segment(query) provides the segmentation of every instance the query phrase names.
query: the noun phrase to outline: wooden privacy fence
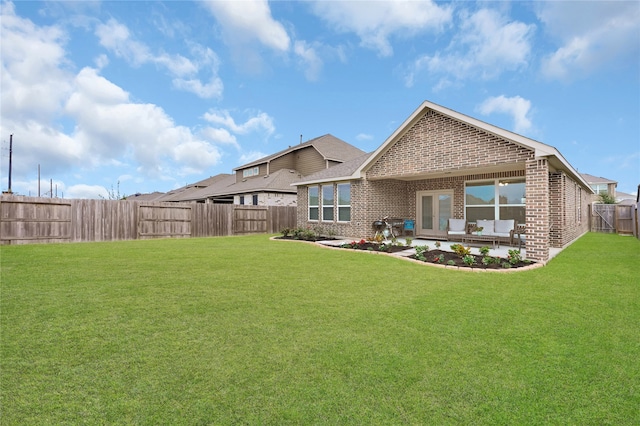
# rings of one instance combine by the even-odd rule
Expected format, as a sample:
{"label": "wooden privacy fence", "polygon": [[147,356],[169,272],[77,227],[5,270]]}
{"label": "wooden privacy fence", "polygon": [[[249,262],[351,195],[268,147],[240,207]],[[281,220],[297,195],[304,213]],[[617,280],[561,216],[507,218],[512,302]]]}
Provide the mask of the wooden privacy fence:
{"label": "wooden privacy fence", "polygon": [[18,244],[64,242],[103,241],[160,238],[208,237],[257,233],[276,233],[285,228],[294,228],[296,224],[296,207],[286,206],[242,206],[226,204],[176,203],[156,203],[120,200],[70,200],[12,196],[1,196],[0,201],[0,244]]}
{"label": "wooden privacy fence", "polygon": [[638,237],[638,205],[602,204],[594,204],[591,205],[590,214],[590,230],[593,232],[600,232],[624,234],[632,234]]}

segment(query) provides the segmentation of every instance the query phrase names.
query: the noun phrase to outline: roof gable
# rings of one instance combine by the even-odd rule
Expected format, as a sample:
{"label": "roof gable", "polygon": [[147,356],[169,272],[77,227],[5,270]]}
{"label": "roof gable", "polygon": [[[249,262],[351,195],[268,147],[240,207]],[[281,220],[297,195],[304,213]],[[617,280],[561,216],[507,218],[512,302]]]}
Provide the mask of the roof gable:
{"label": "roof gable", "polygon": [[327,134],[287,148],[272,155],[267,156],[233,169],[235,171],[244,169],[267,163],[277,158],[279,158],[296,151],[310,147],[314,149],[326,160],[341,162],[347,161],[362,155],[364,151],[330,134]]}

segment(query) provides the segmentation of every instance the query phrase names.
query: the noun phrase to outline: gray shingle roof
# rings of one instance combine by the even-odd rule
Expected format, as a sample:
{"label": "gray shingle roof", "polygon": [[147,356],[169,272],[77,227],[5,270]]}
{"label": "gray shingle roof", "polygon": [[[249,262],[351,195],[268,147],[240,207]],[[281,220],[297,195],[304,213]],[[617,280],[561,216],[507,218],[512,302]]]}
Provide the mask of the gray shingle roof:
{"label": "gray shingle roof", "polygon": [[589,174],[584,173],[580,173],[584,180],[585,180],[590,184],[606,183],[607,184],[612,183],[616,183],[618,182],[612,180],[601,177],[597,177]]}
{"label": "gray shingle roof", "polygon": [[267,156],[233,169],[235,171],[266,163],[294,151],[308,147],[313,147],[323,156],[325,160],[344,162],[360,156],[365,152],[330,134],[326,134],[303,143],[293,146],[271,155]]}
{"label": "gray shingle roof", "polygon": [[295,193],[296,191],[292,184],[301,178],[299,172],[288,169],[281,169],[269,175],[251,178],[248,178],[240,182],[234,183],[222,189],[213,195],[238,194],[254,192],[282,192]]}
{"label": "gray shingle roof", "polygon": [[[369,157],[373,153],[366,153],[353,159],[329,168],[304,177],[303,179],[305,183],[313,182],[317,180],[334,180],[349,179],[353,174]],[[297,179],[296,183],[302,181],[301,179]]]}
{"label": "gray shingle roof", "polygon": [[157,201],[173,201],[171,202],[196,200],[200,198],[194,198],[194,194],[212,185],[214,185],[231,177],[231,178],[235,179],[235,175],[227,174],[219,174],[200,181],[168,192]]}

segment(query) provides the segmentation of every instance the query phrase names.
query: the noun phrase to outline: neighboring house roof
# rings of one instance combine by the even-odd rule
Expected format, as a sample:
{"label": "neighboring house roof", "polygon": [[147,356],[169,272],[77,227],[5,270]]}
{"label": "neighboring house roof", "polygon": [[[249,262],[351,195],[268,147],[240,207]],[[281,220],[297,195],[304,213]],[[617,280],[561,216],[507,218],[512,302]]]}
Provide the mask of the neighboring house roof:
{"label": "neighboring house roof", "polygon": [[266,163],[295,151],[309,147],[313,147],[322,155],[325,160],[341,162],[347,161],[360,156],[365,152],[330,134],[321,136],[288,148],[274,154],[267,156],[233,169],[235,171]]}
{"label": "neighboring house roof", "polygon": [[616,202],[620,203],[621,204],[636,204],[636,201],[637,195],[629,194],[617,191],[616,194]]}
{"label": "neighboring house roof", "polygon": [[157,201],[164,196],[165,196],[165,193],[160,192],[156,192],[144,194],[138,193],[131,195],[126,197],[126,200],[133,201]]}
{"label": "neighboring house roof", "polygon": [[190,193],[189,196],[194,200],[204,199],[217,196],[233,194],[239,194],[261,192],[281,192],[296,193],[291,187],[292,183],[300,179],[299,173],[293,170],[285,169],[281,169],[269,175],[261,177],[249,179],[236,183],[236,179],[234,175],[230,175],[225,179],[198,191]]}
{"label": "neighboring house roof", "polygon": [[229,177],[235,179],[235,175],[225,174],[219,174],[214,176],[213,176],[195,183],[167,192],[159,201],[169,201],[173,202],[182,201],[188,201],[198,199],[193,197],[194,193],[224,180]]}
{"label": "neighboring house roof", "polygon": [[597,177],[589,174],[583,173],[581,175],[584,179],[586,181],[590,184],[617,184],[617,182],[612,180],[601,177]]}
{"label": "neighboring house roof", "polygon": [[233,174],[218,174],[220,175],[215,176],[219,178],[215,180],[209,185],[204,188],[198,188],[197,190],[191,191],[188,195],[190,200],[203,200],[205,199],[221,193],[227,193],[223,190],[236,182],[236,176]]}
{"label": "neighboring house roof", "polygon": [[588,190],[593,192],[589,185],[583,178],[560,153],[556,148],[476,119],[428,101],[424,101],[384,142],[378,149],[368,156],[356,170],[351,173],[346,173],[342,176],[333,176],[329,178],[318,178],[319,173],[308,176],[302,181],[297,182],[296,185],[305,185],[333,180],[360,179],[365,176],[366,172],[395,142],[399,140],[402,136],[423,114],[428,108],[443,115],[467,124],[483,131],[507,140],[513,143],[534,151],[536,158],[546,157],[553,168],[563,170]]}
{"label": "neighboring house roof", "polygon": [[[347,176],[351,176],[355,171],[359,169],[364,162],[369,158],[372,153],[366,153],[349,161],[348,161],[320,171],[305,178],[305,180],[310,179],[317,181],[334,181]],[[299,179],[292,184],[297,186],[299,183]]]}

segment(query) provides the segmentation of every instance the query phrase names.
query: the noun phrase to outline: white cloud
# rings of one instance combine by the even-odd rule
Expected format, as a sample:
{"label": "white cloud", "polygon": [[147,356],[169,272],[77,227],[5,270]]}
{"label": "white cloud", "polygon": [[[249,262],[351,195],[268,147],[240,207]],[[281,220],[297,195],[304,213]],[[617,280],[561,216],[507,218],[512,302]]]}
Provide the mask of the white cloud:
{"label": "white cloud", "polygon": [[405,77],[405,84],[411,88],[419,74],[428,73],[442,76],[441,81],[435,86],[439,89],[453,85],[452,79],[461,80],[472,78],[490,79],[498,76],[506,70],[513,70],[527,66],[531,52],[531,39],[535,30],[535,25],[514,21],[510,21],[497,11],[488,9],[481,9],[472,14],[465,11],[460,13],[461,24],[457,35],[445,51],[439,51],[432,55],[424,55],[418,58],[410,65]]}
{"label": "white cloud", "polygon": [[582,75],[607,66],[616,61],[632,61],[636,65],[640,49],[640,4],[636,2],[540,2],[538,9],[538,16],[545,25],[545,30],[563,44],[556,51],[546,56],[542,62],[542,72],[546,77],[556,79],[569,79],[578,74]]}
{"label": "white cloud", "polygon": [[389,56],[393,54],[393,49],[389,40],[392,36],[401,37],[409,37],[425,31],[441,31],[451,20],[452,6],[441,6],[430,0],[421,1],[377,1],[371,2],[349,1],[332,2],[328,1],[317,1],[313,3],[313,11],[337,30],[343,32],[353,32],[360,38],[362,46],[376,50],[382,56]]}
{"label": "white cloud", "polygon": [[[129,157],[140,164],[145,174],[155,176],[165,169],[167,161],[175,161],[194,170],[202,170],[215,164],[221,159],[217,149],[205,142],[197,139],[188,128],[175,125],[172,119],[157,105],[130,102],[128,93],[99,75],[95,69],[85,68],[78,74],[74,93],[70,96],[66,106],[66,112],[77,122],[72,136],[78,145],[86,165],[98,166],[107,162],[112,158]],[[185,147],[193,150],[193,155],[188,157],[185,153]]]}
{"label": "white cloud", "polygon": [[491,97],[487,99],[478,107],[478,111],[484,115],[489,115],[495,113],[504,113],[510,115],[514,121],[514,131],[518,133],[523,133],[531,129],[532,124],[529,117],[531,106],[531,102],[519,96],[511,97],[506,97],[503,95],[496,97]]}
{"label": "white cloud", "polygon": [[[223,91],[223,82],[217,75],[219,64],[219,60],[216,54],[210,49],[194,43],[190,47],[190,52],[195,58],[189,59],[181,55],[170,55],[164,52],[152,53],[148,46],[132,37],[128,28],[114,19],[110,19],[106,24],[99,24],[96,28],[96,34],[99,38],[100,44],[118,56],[123,58],[133,66],[139,66],[150,63],[164,67],[174,78],[172,82],[175,88],[193,93],[202,98],[221,98]],[[197,76],[201,68],[213,73],[208,83],[204,84]],[[101,65],[106,61],[100,60]]]}
{"label": "white cloud", "polygon": [[361,141],[368,141],[373,139],[373,136],[369,134],[361,133],[356,136],[356,140]]}
{"label": "white cloud", "polygon": [[183,165],[181,174],[195,174],[200,173],[210,167],[219,163],[221,159],[221,153],[216,147],[202,141],[191,140],[180,144],[174,148],[174,157],[177,162]]}
{"label": "white cloud", "polygon": [[226,145],[231,145],[239,148],[236,137],[230,133],[227,129],[208,127],[201,131],[202,136],[211,141],[212,143]]}
{"label": "white cloud", "polygon": [[199,79],[174,79],[172,82],[174,87],[178,89],[193,93],[199,97],[204,99],[219,98],[222,96],[224,86],[221,79],[214,77],[207,84],[203,84]]}
{"label": "white cloud", "polygon": [[64,191],[64,198],[81,199],[95,199],[100,198],[109,199],[111,190],[99,185],[93,185],[80,184],[76,185],[73,185]]}
{"label": "white cloud", "polygon": [[237,124],[234,119],[227,110],[210,110],[209,112],[205,113],[203,117],[206,121],[224,126],[234,133],[239,134],[246,134],[252,132],[261,130],[268,135],[270,135],[276,130],[272,119],[268,114],[261,112],[250,118],[242,124]]}
{"label": "white cloud", "polygon": [[257,151],[251,151],[246,153],[245,153],[240,156],[239,161],[240,164],[246,164],[267,156],[267,154]]}
{"label": "white cloud", "polygon": [[64,99],[70,89],[69,80],[73,75],[67,70],[67,59],[63,46],[67,38],[64,32],[57,26],[37,27],[31,21],[17,17],[12,3],[2,2],[0,6],[2,15],[0,19],[0,34],[2,39],[1,72],[1,92],[2,118],[6,125],[8,119],[23,120],[29,118],[41,120],[47,120],[55,115]]}
{"label": "white cloud", "polygon": [[202,4],[213,14],[224,31],[224,36],[231,45],[240,45],[256,41],[274,50],[285,52],[289,50],[290,39],[283,25],[273,19],[267,0],[247,0],[243,1],[207,1]]}
{"label": "white cloud", "polygon": [[304,41],[296,41],[294,45],[294,52],[299,58],[302,65],[305,69],[305,77],[310,81],[315,81],[318,79],[324,63],[317,53],[315,48]]}

